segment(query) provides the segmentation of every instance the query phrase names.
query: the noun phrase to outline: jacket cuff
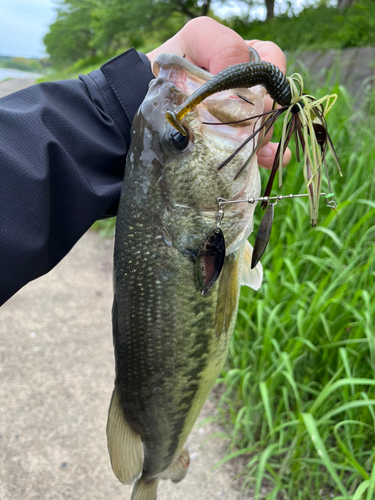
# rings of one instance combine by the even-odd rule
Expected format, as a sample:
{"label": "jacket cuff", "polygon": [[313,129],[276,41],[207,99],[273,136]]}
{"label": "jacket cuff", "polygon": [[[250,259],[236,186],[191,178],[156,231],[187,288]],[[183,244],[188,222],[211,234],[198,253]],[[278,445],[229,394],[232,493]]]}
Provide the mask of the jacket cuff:
{"label": "jacket cuff", "polygon": [[107,107],[113,119],[123,134],[128,145],[130,142],[130,131],[133,119],[137,111],[145,97],[148,90],[149,83],[154,77],[152,73],[150,64],[147,58],[144,54],[140,54],[133,48],[129,50],[105,63],[101,68],[90,73],[89,76],[95,83],[105,101]]}
{"label": "jacket cuff", "polygon": [[123,111],[130,126],[137,111],[145,97],[148,90],[149,83],[154,77],[151,70],[150,63],[146,64],[134,48],[114,58],[103,65],[100,69],[109,84]]}

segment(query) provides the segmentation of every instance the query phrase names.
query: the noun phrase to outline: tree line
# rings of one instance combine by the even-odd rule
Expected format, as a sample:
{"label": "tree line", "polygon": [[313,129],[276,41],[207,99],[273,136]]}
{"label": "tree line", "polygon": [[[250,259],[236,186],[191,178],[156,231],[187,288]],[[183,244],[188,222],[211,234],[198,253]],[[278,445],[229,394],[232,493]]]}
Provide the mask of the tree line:
{"label": "tree line", "polygon": [[168,38],[181,28],[187,21],[196,17],[207,15],[211,4],[211,0],[136,0],[63,0],[58,7],[56,20],[51,26],[44,40],[47,50],[50,55],[52,64],[56,67],[64,67],[82,58],[94,58],[98,56],[114,53],[127,46],[140,46],[156,37],[158,41]]}
{"label": "tree line", "polygon": [[[61,68],[66,67],[81,59],[92,59],[114,55],[127,47],[133,46],[137,48],[160,43],[172,36],[189,20],[199,16],[209,15],[215,17],[212,10],[212,0],[61,0],[57,9],[57,17],[43,40],[50,55],[50,60],[54,67]],[[255,5],[263,5],[266,10],[266,20],[272,20],[275,14],[275,0],[241,0],[245,8],[240,18],[241,23],[250,24],[252,8]],[[337,7],[341,10],[351,5],[354,0],[337,0]],[[292,0],[281,4],[281,10],[293,12]],[[226,0],[214,0],[224,5]],[[229,21],[228,26],[236,25]],[[215,2],[215,7],[221,4]]]}

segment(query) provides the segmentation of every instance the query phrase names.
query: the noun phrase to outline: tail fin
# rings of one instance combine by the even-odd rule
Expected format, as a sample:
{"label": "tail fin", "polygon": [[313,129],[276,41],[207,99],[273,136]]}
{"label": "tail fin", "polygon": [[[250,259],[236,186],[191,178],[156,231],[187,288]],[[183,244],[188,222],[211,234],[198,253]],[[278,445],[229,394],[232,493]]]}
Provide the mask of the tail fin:
{"label": "tail fin", "polygon": [[115,388],[113,392],[108,415],[107,430],[107,440],[109,453],[113,470],[118,479],[124,484],[131,484],[140,477],[142,471],[144,455],[143,444],[140,436],[131,429],[126,419],[121,406],[117,389]]}
{"label": "tail fin", "polygon": [[156,500],[157,496],[157,489],[159,481],[159,478],[149,479],[149,480],[141,478],[136,483],[133,489],[131,500]]}
{"label": "tail fin", "polygon": [[188,468],[190,463],[190,458],[188,449],[184,447],[184,449],[179,457],[167,470],[163,475],[163,479],[171,479],[173,483],[177,483],[184,479],[187,473]]}

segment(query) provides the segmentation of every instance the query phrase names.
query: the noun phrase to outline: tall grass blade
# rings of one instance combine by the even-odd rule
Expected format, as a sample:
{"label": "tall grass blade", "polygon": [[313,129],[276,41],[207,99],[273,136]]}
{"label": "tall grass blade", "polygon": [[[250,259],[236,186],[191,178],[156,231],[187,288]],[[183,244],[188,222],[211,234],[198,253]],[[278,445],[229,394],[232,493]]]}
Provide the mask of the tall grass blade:
{"label": "tall grass blade", "polygon": [[347,500],[350,500],[347,492],[335,470],[333,465],[328,455],[327,451],[318,431],[314,418],[311,414],[303,413],[302,417],[313,444],[319,456],[322,460],[327,469],[334,480],[338,488],[343,495]]}
{"label": "tall grass blade", "polygon": [[273,424],[272,420],[271,407],[269,399],[269,395],[266,383],[264,382],[260,382],[259,386],[262,399],[265,411],[269,429],[272,436],[273,432]]}
{"label": "tall grass blade", "polygon": [[264,472],[266,464],[269,458],[272,454],[277,448],[277,444],[274,444],[270,445],[265,449],[261,455],[259,462],[255,490],[254,496],[254,500],[260,500],[260,493],[262,482],[264,478]]}
{"label": "tall grass blade", "polygon": [[372,468],[372,471],[368,486],[368,490],[366,500],[373,500],[374,496],[375,488],[375,461]]}

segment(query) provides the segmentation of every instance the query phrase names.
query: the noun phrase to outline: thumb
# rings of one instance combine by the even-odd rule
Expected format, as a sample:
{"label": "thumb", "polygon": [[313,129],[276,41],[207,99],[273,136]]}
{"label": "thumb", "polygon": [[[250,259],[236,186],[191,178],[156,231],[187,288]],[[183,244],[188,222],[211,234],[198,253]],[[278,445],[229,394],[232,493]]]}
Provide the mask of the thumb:
{"label": "thumb", "polygon": [[211,18],[205,17],[200,17],[189,22],[181,31],[182,40],[186,48],[187,55],[193,63],[200,67],[206,68],[210,72],[214,74],[231,65],[240,63],[249,62],[249,54],[247,45],[243,39],[235,32],[229,28],[220,24]]}
{"label": "thumb", "polygon": [[158,55],[162,53],[168,53],[183,56],[189,61],[197,66],[208,70],[210,73],[215,74],[230,65],[241,63],[249,61],[248,47],[244,40],[235,32],[229,28],[222,25],[210,18],[206,17],[200,17],[190,21],[172,38],[166,42],[161,47],[146,55],[150,60],[152,65]]}

